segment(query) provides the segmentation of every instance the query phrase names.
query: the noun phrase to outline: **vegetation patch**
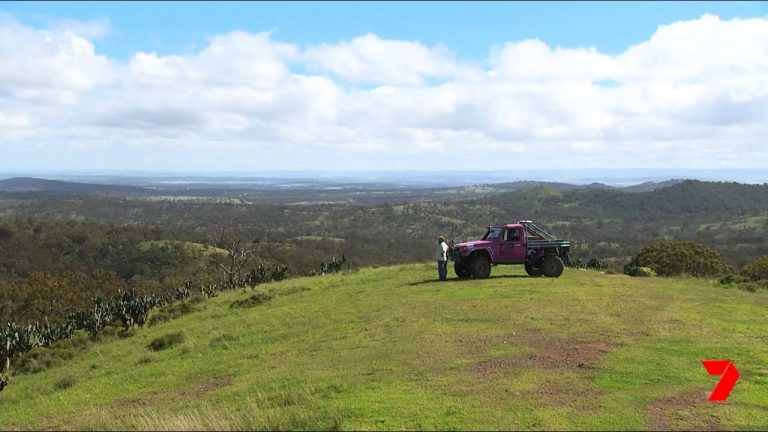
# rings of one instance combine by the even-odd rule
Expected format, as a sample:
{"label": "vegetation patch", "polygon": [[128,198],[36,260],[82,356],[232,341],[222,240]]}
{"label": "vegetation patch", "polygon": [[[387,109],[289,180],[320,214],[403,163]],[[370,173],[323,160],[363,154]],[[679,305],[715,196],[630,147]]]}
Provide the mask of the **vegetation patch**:
{"label": "vegetation patch", "polygon": [[742,290],[750,292],[756,292],[762,289],[768,289],[768,279],[763,279],[755,281],[747,277],[740,275],[729,274],[719,279],[719,282],[727,287],[736,287]]}
{"label": "vegetation patch", "polygon": [[152,314],[148,320],[148,324],[151,326],[174,319],[178,318],[184,315],[194,312],[198,309],[197,306],[203,299],[202,297],[192,297],[189,301],[170,304],[159,309],[156,313]]}
{"label": "vegetation patch", "polygon": [[256,293],[245,299],[238,300],[230,304],[230,308],[248,308],[260,305],[265,303],[271,300],[272,296],[268,294],[264,293]]}
{"label": "vegetation patch", "polygon": [[20,373],[37,373],[45,370],[72,359],[75,354],[73,351],[61,349],[50,349],[39,347],[28,352],[21,357],[13,369]]}
{"label": "vegetation patch", "polygon": [[765,255],[748,264],[744,266],[741,272],[741,275],[746,278],[753,281],[758,281],[763,280],[768,281],[768,255]]}
{"label": "vegetation patch", "polygon": [[155,339],[147,345],[147,348],[153,351],[159,351],[163,350],[168,349],[183,342],[186,338],[182,332],[176,332],[174,333],[170,333]]}
{"label": "vegetation patch", "polygon": [[60,379],[54,383],[54,390],[64,390],[69,388],[73,386],[77,383],[77,378],[71,375],[67,375]]}
{"label": "vegetation patch", "polygon": [[154,361],[155,359],[155,355],[151,353],[144,353],[138,358],[137,363],[137,364],[141,365],[148,364]]}
{"label": "vegetation patch", "polygon": [[278,293],[274,293],[281,296],[285,296],[295,294],[301,292],[309,291],[312,289],[307,286],[301,285],[297,285],[299,286],[291,286],[286,288],[282,290]]}
{"label": "vegetation patch", "polygon": [[636,272],[638,268],[646,267],[651,269],[660,276],[672,276],[687,275],[697,277],[715,276],[730,273],[734,270],[724,263],[719,253],[700,243],[693,241],[686,241],[664,240],[645,248],[633,258],[624,268],[626,274]]}
{"label": "vegetation patch", "polygon": [[229,349],[232,343],[239,340],[239,337],[232,335],[228,333],[224,333],[224,334],[214,337],[209,344],[210,347],[215,348],[220,348]]}
{"label": "vegetation patch", "polygon": [[626,275],[637,277],[653,277],[657,276],[656,272],[652,268],[648,267],[643,267],[627,266],[624,271]]}

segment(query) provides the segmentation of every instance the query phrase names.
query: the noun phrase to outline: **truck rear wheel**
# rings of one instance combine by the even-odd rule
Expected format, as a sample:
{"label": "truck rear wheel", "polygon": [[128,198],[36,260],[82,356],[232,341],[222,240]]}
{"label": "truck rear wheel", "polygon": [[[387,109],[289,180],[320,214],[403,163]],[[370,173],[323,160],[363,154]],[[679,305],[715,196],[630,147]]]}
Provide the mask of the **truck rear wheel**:
{"label": "truck rear wheel", "polygon": [[539,267],[535,267],[531,264],[526,263],[525,266],[525,270],[528,275],[532,277],[539,277],[542,275],[541,268]]}
{"label": "truck rear wheel", "polygon": [[562,259],[558,256],[554,255],[550,255],[545,257],[542,261],[541,267],[541,271],[544,276],[551,277],[555,278],[560,276],[563,272],[564,266]]}
{"label": "truck rear wheel", "polygon": [[477,256],[471,261],[470,266],[470,272],[473,278],[478,279],[484,279],[490,277],[490,262],[486,257],[482,256]]}
{"label": "truck rear wheel", "polygon": [[454,265],[454,270],[456,274],[459,278],[464,279],[471,277],[471,273],[469,268],[468,267],[461,263],[456,262]]}

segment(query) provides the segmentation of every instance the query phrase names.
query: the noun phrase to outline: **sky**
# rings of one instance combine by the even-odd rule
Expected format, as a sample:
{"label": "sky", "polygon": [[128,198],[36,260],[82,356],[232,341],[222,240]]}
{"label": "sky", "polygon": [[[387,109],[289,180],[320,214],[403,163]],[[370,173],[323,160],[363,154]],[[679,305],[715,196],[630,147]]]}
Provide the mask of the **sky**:
{"label": "sky", "polygon": [[548,169],[723,169],[768,167],[768,2],[427,2],[1,2],[0,14],[0,171],[111,170],[246,172],[291,170],[336,171],[440,171]]}

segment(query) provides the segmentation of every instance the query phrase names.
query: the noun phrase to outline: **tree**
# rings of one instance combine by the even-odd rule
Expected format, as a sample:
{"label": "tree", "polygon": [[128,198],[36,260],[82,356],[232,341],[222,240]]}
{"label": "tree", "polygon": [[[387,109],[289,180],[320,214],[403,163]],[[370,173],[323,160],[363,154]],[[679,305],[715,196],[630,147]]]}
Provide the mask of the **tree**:
{"label": "tree", "polygon": [[224,251],[223,253],[215,253],[211,255],[210,259],[213,265],[223,273],[225,286],[230,289],[243,286],[245,269],[255,258],[257,251],[254,247],[248,247],[243,238],[238,228],[234,227],[217,227],[210,239],[211,244],[215,247]]}
{"label": "tree", "polygon": [[725,264],[719,254],[703,244],[693,241],[663,240],[645,248],[633,258],[625,267],[625,273],[631,274],[634,269],[640,267],[648,267],[661,276],[688,275],[698,277],[714,276],[732,272],[731,268]]}
{"label": "tree", "polygon": [[768,255],[765,255],[746,265],[745,265],[741,271],[741,275],[753,281],[768,280]]}

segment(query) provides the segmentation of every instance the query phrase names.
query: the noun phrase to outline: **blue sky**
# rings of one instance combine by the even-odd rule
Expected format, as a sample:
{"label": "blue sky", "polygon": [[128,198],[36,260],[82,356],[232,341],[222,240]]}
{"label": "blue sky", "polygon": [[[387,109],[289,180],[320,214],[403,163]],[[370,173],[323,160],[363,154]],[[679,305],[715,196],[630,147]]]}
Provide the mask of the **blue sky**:
{"label": "blue sky", "polygon": [[125,59],[139,49],[168,54],[190,51],[204,47],[210,36],[240,29],[256,33],[273,30],[275,39],[300,45],[336,42],[371,32],[383,38],[415,40],[430,45],[442,43],[450,47],[462,58],[482,59],[490,46],[512,40],[538,38],[553,46],[596,46],[601,52],[615,54],[648,38],[659,25],[681,20],[696,18],[708,12],[723,18],[768,16],[768,2],[629,2],[482,2],[397,1],[355,2],[351,1],[323,2],[286,1],[282,2],[133,2],[36,2],[3,2],[0,8],[24,23],[43,26],[64,19],[86,21],[106,18],[113,29],[95,42],[98,51],[110,56]]}
{"label": "blue sky", "polygon": [[499,171],[518,159],[517,168],[537,168],[546,160],[547,168],[708,169],[768,168],[768,50],[768,2],[285,2],[0,2],[0,141],[0,171],[114,169],[160,171],[358,170],[371,171],[454,169]]}

